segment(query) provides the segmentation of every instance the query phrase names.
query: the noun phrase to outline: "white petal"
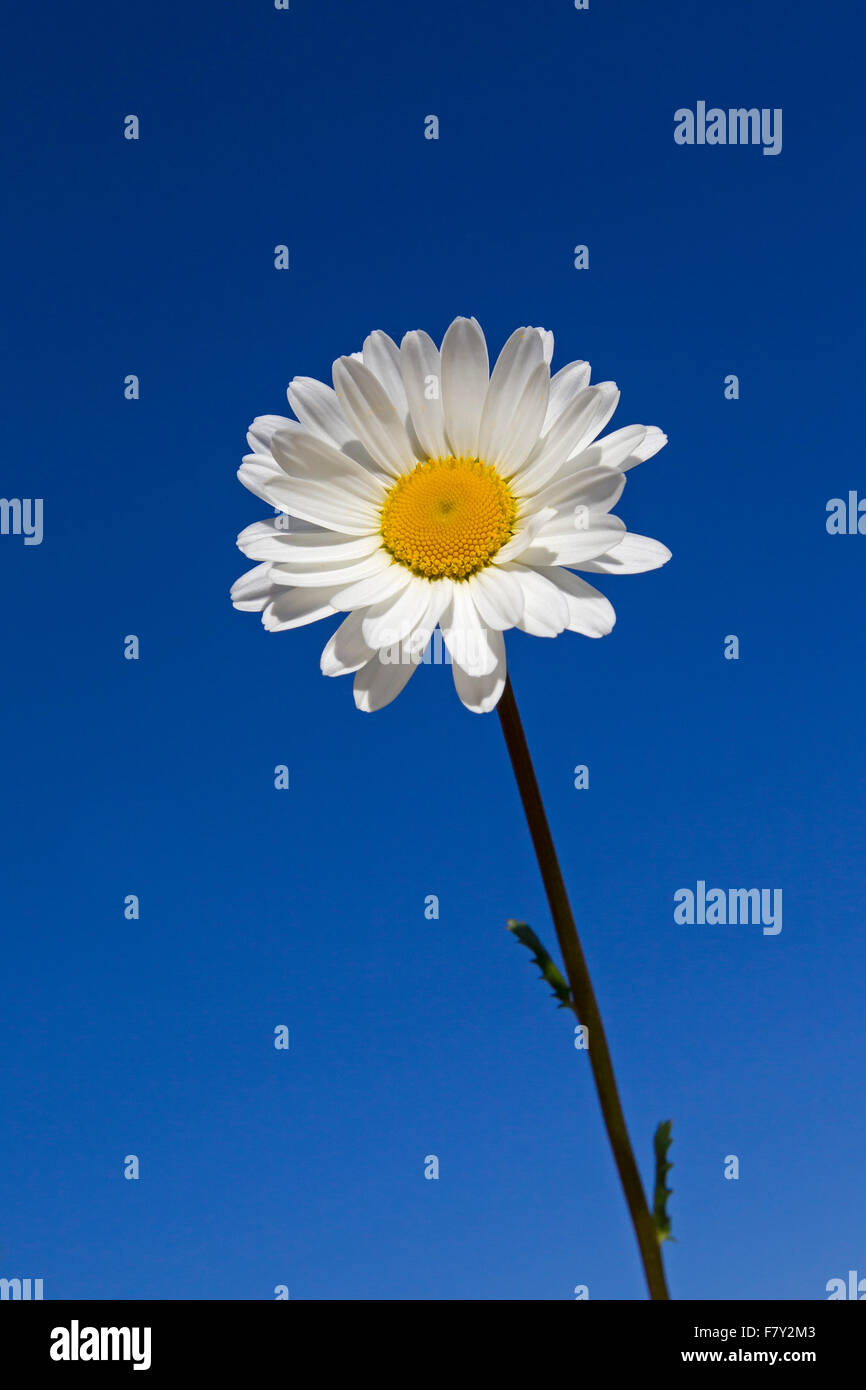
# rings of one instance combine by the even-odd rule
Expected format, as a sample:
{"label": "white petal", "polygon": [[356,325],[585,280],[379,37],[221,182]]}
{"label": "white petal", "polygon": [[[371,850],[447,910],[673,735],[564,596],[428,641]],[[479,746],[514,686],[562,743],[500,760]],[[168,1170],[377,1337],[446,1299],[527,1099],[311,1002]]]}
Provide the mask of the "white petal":
{"label": "white petal", "polygon": [[662,448],[667,441],[667,436],[656,427],[648,427],[641,425],[632,425],[620,429],[596,441],[580,453],[570,457],[567,467],[585,467],[600,464],[626,471],[652,456]]}
{"label": "white petal", "polygon": [[268,631],[278,631],[296,628],[333,615],[336,611],[329,603],[326,594],[320,590],[287,588],[278,594],[263,612],[263,624]]}
{"label": "white petal", "polygon": [[294,533],[279,524],[283,518],[274,518],[249,525],[238,537],[237,544],[242,553],[252,559],[308,563],[343,564],[366,557],[381,546],[379,535],[355,537],[319,530]]}
{"label": "white petal", "polygon": [[291,478],[283,474],[264,478],[258,486],[251,486],[245,463],[238,475],[243,483],[273,506],[324,528],[355,536],[370,535],[379,529],[379,511],[369,503],[341,493],[338,486],[328,483],[319,483],[306,478]]}
{"label": "white petal", "polygon": [[[624,488],[626,481],[621,471],[615,467],[597,466],[563,470],[560,476],[532,499],[532,510],[525,509],[527,516],[535,514],[534,508],[553,509],[564,517],[570,512],[580,517],[587,511],[607,512],[616,504]],[[552,526],[548,530],[569,529]]]}
{"label": "white petal", "polygon": [[523,594],[518,578],[507,569],[494,565],[483,569],[466,581],[481,621],[493,630],[504,630],[515,626],[519,621],[523,611]]}
{"label": "white petal", "polygon": [[[357,561],[341,565],[336,563],[318,562],[311,563],[282,560],[271,566],[274,579],[301,587],[329,587],[342,591],[351,585],[374,578],[389,569],[393,562],[387,552],[380,548],[371,555]],[[336,604],[340,609],[345,605]]]}
{"label": "white petal", "polygon": [[[309,541],[315,545],[315,539],[328,538],[332,539],[340,537],[338,533],[310,522],[302,518],[290,516],[284,512],[280,515],[275,516],[266,524],[271,525],[287,534],[291,534],[294,539],[301,543]],[[280,469],[279,476],[285,476]]]}
{"label": "white petal", "polygon": [[294,423],[287,417],[272,415],[263,415],[255,418],[246,436],[251,453],[269,457],[271,440],[276,431]]}
{"label": "white petal", "polygon": [[546,434],[574,396],[583,391],[589,384],[591,372],[590,364],[584,361],[577,361],[567,364],[552,376],[548,407],[543,429]]}
{"label": "white petal", "polygon": [[321,656],[320,665],[323,674],[331,677],[352,673],[368,662],[374,654],[371,648],[364,642],[361,627],[362,614],[354,611],[338,627],[324,648]]}
{"label": "white petal", "polygon": [[554,637],[565,629],[569,620],[569,610],[565,595],[560,589],[538,571],[516,564],[509,567],[519,580],[523,595],[523,614],[516,626],[533,636]]}
{"label": "white petal", "polygon": [[349,423],[332,388],[314,378],[296,377],[290,384],[287,394],[291,406],[305,430],[319,439],[346,453],[357,462],[375,471],[375,463]]}
{"label": "white petal", "polygon": [[619,468],[643,442],[647,431],[644,425],[631,425],[619,429],[601,439],[597,440],[583,452],[591,453],[594,462],[603,463],[608,467]]}
{"label": "white petal", "polygon": [[576,567],[586,571],[614,574],[627,574],[644,572],[658,568],[666,563],[672,557],[668,548],[658,541],[635,533],[627,533],[618,545],[608,552],[590,561],[586,561]]}
{"label": "white petal", "polygon": [[[617,465],[625,472],[639,463],[647,460],[661,450],[668,441],[667,435],[656,426],[646,427],[646,432],[643,440],[627,459]],[[605,444],[603,439],[599,444]]]}
{"label": "white petal", "polygon": [[608,422],[615,411],[620,398],[619,388],[612,382],[604,382],[588,388],[584,396],[585,408],[581,413],[580,420],[574,420],[574,431],[570,443],[570,451],[572,455],[579,452],[595,439]]}
{"label": "white petal", "polygon": [[549,371],[547,363],[541,362],[530,377],[514,413],[506,439],[496,458],[503,476],[510,479],[517,475],[533,453],[538,441],[546,409],[549,390]]}
{"label": "white petal", "polygon": [[386,491],[381,480],[341,452],[303,432],[280,431],[274,436],[272,445],[275,457],[287,475],[280,479],[265,479],[260,483],[262,494],[274,505],[318,525],[350,535],[366,534],[378,530],[380,508]]}
{"label": "white petal", "polygon": [[534,541],[556,515],[554,508],[546,508],[520,522],[516,533],[496,552],[495,563],[499,565],[518,558]]}
{"label": "white petal", "polygon": [[518,470],[514,480],[516,489],[523,495],[535,493],[557,475],[564,462],[586,448],[607,423],[616,408],[620,393],[614,383],[606,382],[582,391],[568,404],[543,438],[524,468]]}
{"label": "white petal", "polygon": [[340,588],[332,594],[331,600],[334,607],[344,611],[374,605],[400,592],[409,584],[413,577],[410,571],[403,566],[393,562],[389,567],[368,577]]}
{"label": "white petal", "polygon": [[488,385],[488,357],[485,339],[480,327],[474,319],[457,318],[451,324],[444,337],[441,350],[442,381],[441,385],[446,429],[451,451],[457,456],[477,457],[478,430]]}
{"label": "white petal", "polygon": [[386,480],[374,473],[333,446],[309,434],[300,427],[279,431],[272,438],[272,453],[278,464],[290,477],[308,479],[320,484],[328,483],[354,498],[381,505],[386,494]]}
{"label": "white petal", "polygon": [[430,581],[423,581],[427,594],[427,605],[422,615],[400,641],[400,659],[412,659],[420,661],[435,629],[451,598],[452,581],[445,579]]}
{"label": "white petal", "polygon": [[393,662],[382,659],[387,653],[379,652],[357,672],[352,690],[356,706],[361,712],[374,712],[389,705],[401,692],[416,669],[417,663],[410,661]]}
{"label": "white petal", "polygon": [[279,505],[272,501],[273,484],[285,476],[274,460],[268,457],[267,461],[260,455],[249,455],[244,457],[241,467],[237,470],[237,476],[240,482],[259,499],[273,506]]}
{"label": "white petal", "polygon": [[557,522],[563,528],[552,534],[546,530],[520,556],[521,562],[529,566],[542,567],[557,565],[576,565],[586,560],[594,559],[612,549],[622,538],[626,530],[624,523],[615,515],[590,513],[588,519],[580,517],[574,519],[582,524],[570,527],[563,521]]}
{"label": "white petal", "polygon": [[442,634],[454,661],[469,674],[480,675],[490,674],[497,665],[496,649],[493,642],[495,632],[483,623],[473,601],[469,587],[463,582],[453,582],[451,590],[451,599],[440,620]]}
{"label": "white petal", "polygon": [[536,328],[535,332],[538,332],[542,339],[544,360],[549,366],[552,360],[554,349],[554,335],[552,331],[541,328]]}
{"label": "white petal", "polygon": [[263,563],[246,572],[235,581],[231,588],[230,595],[234,607],[242,611],[262,611],[273,595],[273,586],[269,576],[269,565]]}
{"label": "white petal", "polygon": [[[521,397],[537,369],[540,365],[543,379],[549,373],[543,358],[543,347],[541,337],[535,329],[525,327],[515,330],[504,345],[491,375],[479,431],[478,454],[486,463],[499,464],[505,454],[514,425],[520,424],[517,412]],[[548,386],[541,392],[540,384],[536,386],[536,396],[543,393],[543,403],[538,418],[533,443],[540,433],[547,407]]]}
{"label": "white petal", "polygon": [[[401,344],[401,366],[411,420],[419,441],[428,457],[433,458],[450,456],[450,446],[446,437],[441,384],[441,363],[439,350],[429,336],[420,330],[405,334]],[[434,379],[436,393],[434,399],[428,399],[428,391],[432,391]]]}
{"label": "white petal", "polygon": [[489,673],[473,674],[466,671],[455,660],[452,664],[452,672],[456,691],[464,706],[474,713],[488,713],[497,705],[504,689],[506,678],[506,659],[504,639],[500,631],[490,633],[490,643],[495,662],[493,669]]}
{"label": "white petal", "polygon": [[554,569],[546,572],[546,576],[564,595],[568,606],[569,616],[567,628],[589,637],[596,638],[609,634],[615,623],[615,611],[605,596],[577,576],[564,569]]}
{"label": "white petal", "polygon": [[400,365],[400,350],[390,336],[381,330],[376,330],[365,339],[363,350],[363,363],[379,381],[388,397],[397,409],[400,417],[404,422],[409,410]]}
{"label": "white petal", "polygon": [[[551,483],[555,485],[580,471],[602,466],[627,471],[659,451],[667,441],[667,436],[656,427],[633,425],[614,431],[590,444],[585,448],[569,456],[552,476]],[[546,495],[546,488],[541,495]]]}
{"label": "white petal", "polygon": [[390,398],[379,380],[364,363],[345,357],[335,361],[333,368],[334,387],[343,410],[362,442],[375,460],[387,474],[396,477],[413,468],[417,461],[397,406]]}
{"label": "white petal", "polygon": [[362,629],[364,640],[371,648],[376,649],[400,643],[422,622],[430,604],[430,582],[412,576],[408,585],[400,592],[366,609],[362,621]]}

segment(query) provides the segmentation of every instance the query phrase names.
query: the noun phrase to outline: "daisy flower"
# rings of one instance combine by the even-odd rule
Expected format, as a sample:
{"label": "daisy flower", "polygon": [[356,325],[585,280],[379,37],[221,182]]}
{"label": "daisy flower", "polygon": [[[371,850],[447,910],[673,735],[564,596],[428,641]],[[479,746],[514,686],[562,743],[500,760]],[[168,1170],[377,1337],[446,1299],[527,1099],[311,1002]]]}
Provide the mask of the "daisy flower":
{"label": "daisy flower", "polygon": [[265,629],[277,632],[345,613],[322,653],[321,671],[330,676],[354,673],[354,701],[361,711],[380,710],[397,696],[415,670],[437,626],[448,650],[457,694],[468,709],[481,713],[494,709],[506,684],[505,630],[515,627],[535,636],[553,637],[567,630],[595,638],[609,633],[616,618],[609,600],[573,570],[599,574],[630,574],[657,568],[671,557],[660,542],[630,532],[612,512],[625,485],[625,471],[655,454],[667,441],[659,428],[634,424],[598,438],[615,411],[620,392],[612,381],[590,386],[590,366],[573,361],[551,376],[553,334],[530,326],[514,331],[490,372],[485,336],[475,319],[456,318],[447,330],[440,349],[424,331],[409,332],[398,346],[384,331],[371,332],[361,352],[339,358],[333,365],[333,388],[309,377],[295,377],[286,393],[296,419],[266,415],[254,420],[238,478],[279,514],[242,530],[237,546],[257,564],[235,583],[230,594],[236,609],[261,612]]}

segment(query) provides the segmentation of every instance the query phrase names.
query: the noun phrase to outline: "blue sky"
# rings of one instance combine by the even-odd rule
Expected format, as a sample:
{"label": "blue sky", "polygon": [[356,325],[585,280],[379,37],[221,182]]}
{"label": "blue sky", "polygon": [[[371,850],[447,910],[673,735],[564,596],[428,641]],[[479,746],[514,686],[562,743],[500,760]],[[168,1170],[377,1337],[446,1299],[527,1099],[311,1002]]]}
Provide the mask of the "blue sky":
{"label": "blue sky", "polygon": [[[355,712],[349,681],[322,678],[317,657],[335,622],[272,636],[229,604],[237,532],[265,513],[234,477],[253,415],[282,412],[292,375],[323,377],[374,328],[442,334],[455,314],[476,314],[494,350],[522,322],[556,332],[555,367],[581,357],[623,390],[614,424],[660,424],[671,443],[630,477],[618,514],[674,551],[664,571],[602,582],[619,620],[607,639],[507,637],[510,669],[608,1030],[632,1137],[648,1181],[655,1124],[674,1120],[671,1291],[676,1298],[822,1298],[828,1279],[866,1268],[864,1194],[862,578],[866,538],[826,534],[826,501],[866,486],[853,410],[862,378],[858,61],[848,6],[733,2],[712,15],[685,0],[515,3],[292,3],[287,13],[258,3],[20,10],[8,22],[9,60],[0,95],[12,213],[2,230],[10,335],[2,496],[45,499],[42,545],[0,535],[5,678],[0,1275],[44,1278],[46,1298],[270,1299],[280,1283],[297,1299],[568,1299],[584,1283],[593,1299],[643,1297],[643,1282],[584,1056],[504,922],[518,916],[555,943],[497,719],[463,710],[446,668],[422,668],[395,704],[372,717]],[[674,111],[697,104],[783,109],[784,150],[675,145]],[[783,890],[784,930],[675,924],[673,893],[696,884]],[[122,138],[126,114],[140,116],[140,140]],[[273,768],[288,764],[291,790],[274,790]],[[123,399],[126,374],[140,376],[140,400]],[[140,1180],[123,1179],[125,1155],[139,1155]],[[291,270],[273,269],[278,243],[290,246]],[[574,245],[589,246],[589,270],[573,269]],[[423,139],[426,115],[439,115],[440,140]],[[739,635],[740,660],[723,659],[726,635]],[[440,1180],[423,1179],[426,1154],[440,1158]],[[135,633],[141,659],[124,660],[123,637]],[[577,763],[589,765],[590,789],[573,789]],[[124,896],[135,893],[142,916],[124,921]],[[424,919],[426,895],[440,897],[440,920]],[[273,1049],[278,1024],[290,1027],[290,1050]],[[740,1180],[723,1179],[728,1154],[740,1157]],[[740,399],[724,399],[727,374],[739,376]]]}

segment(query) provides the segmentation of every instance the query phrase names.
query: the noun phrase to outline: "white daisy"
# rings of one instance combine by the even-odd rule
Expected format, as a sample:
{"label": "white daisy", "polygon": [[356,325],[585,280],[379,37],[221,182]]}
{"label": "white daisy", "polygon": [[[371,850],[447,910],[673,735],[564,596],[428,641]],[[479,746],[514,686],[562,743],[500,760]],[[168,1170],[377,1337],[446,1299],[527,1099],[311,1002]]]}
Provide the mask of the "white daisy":
{"label": "white daisy", "polygon": [[547,638],[568,630],[597,638],[611,631],[614,609],[601,593],[571,571],[626,575],[656,568],[671,558],[666,546],[631,532],[611,512],[624,488],[626,470],[653,456],[667,441],[658,427],[628,426],[597,440],[616,408],[620,392],[611,381],[591,386],[589,364],[574,361],[551,377],[552,333],[528,326],[513,332],[490,374],[483,331],[474,319],[458,318],[448,328],[440,350],[423,330],[407,333],[399,348],[384,331],[370,334],[361,352],[336,360],[332,389],[313,378],[294,378],[287,393],[296,418],[258,416],[247,435],[250,450],[237,474],[246,487],[282,514],[247,527],[238,538],[239,549],[258,564],[235,583],[230,594],[235,608],[261,612],[265,628],[275,632],[348,612],[324,649],[320,665],[327,676],[355,673],[354,702],[364,712],[382,708],[396,697],[411,676],[438,624],[450,657],[457,694],[468,709],[488,713],[498,702],[507,677],[503,631],[513,627]]}

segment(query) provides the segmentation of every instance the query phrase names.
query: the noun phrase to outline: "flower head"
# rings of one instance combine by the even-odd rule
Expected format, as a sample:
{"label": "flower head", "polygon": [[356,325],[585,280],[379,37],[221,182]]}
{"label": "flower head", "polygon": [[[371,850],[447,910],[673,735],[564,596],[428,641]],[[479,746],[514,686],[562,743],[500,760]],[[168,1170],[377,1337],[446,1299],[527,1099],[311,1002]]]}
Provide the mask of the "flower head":
{"label": "flower head", "polygon": [[279,514],[246,528],[237,539],[241,552],[258,563],[231,588],[235,608],[261,612],[266,630],[281,631],[341,613],[348,614],[323,649],[321,665],[326,676],[354,673],[355,705],[367,712],[384,707],[399,694],[420,661],[437,625],[450,655],[457,694],[470,711],[487,712],[495,707],[506,682],[504,631],[513,627],[550,638],[566,630],[597,638],[610,632],[616,617],[609,600],[572,570],[625,575],[659,567],[671,553],[657,541],[630,533],[612,511],[624,487],[626,470],[656,454],[667,438],[657,427],[629,426],[598,439],[617,406],[619,392],[611,381],[591,386],[589,364],[573,361],[551,377],[552,333],[526,326],[511,334],[490,373],[485,338],[475,319],[456,318],[438,348],[424,331],[409,332],[398,347],[383,331],[370,334],[362,351],[334,362],[333,389],[311,378],[294,378],[287,395],[296,419],[265,415],[253,421],[239,479]]}

